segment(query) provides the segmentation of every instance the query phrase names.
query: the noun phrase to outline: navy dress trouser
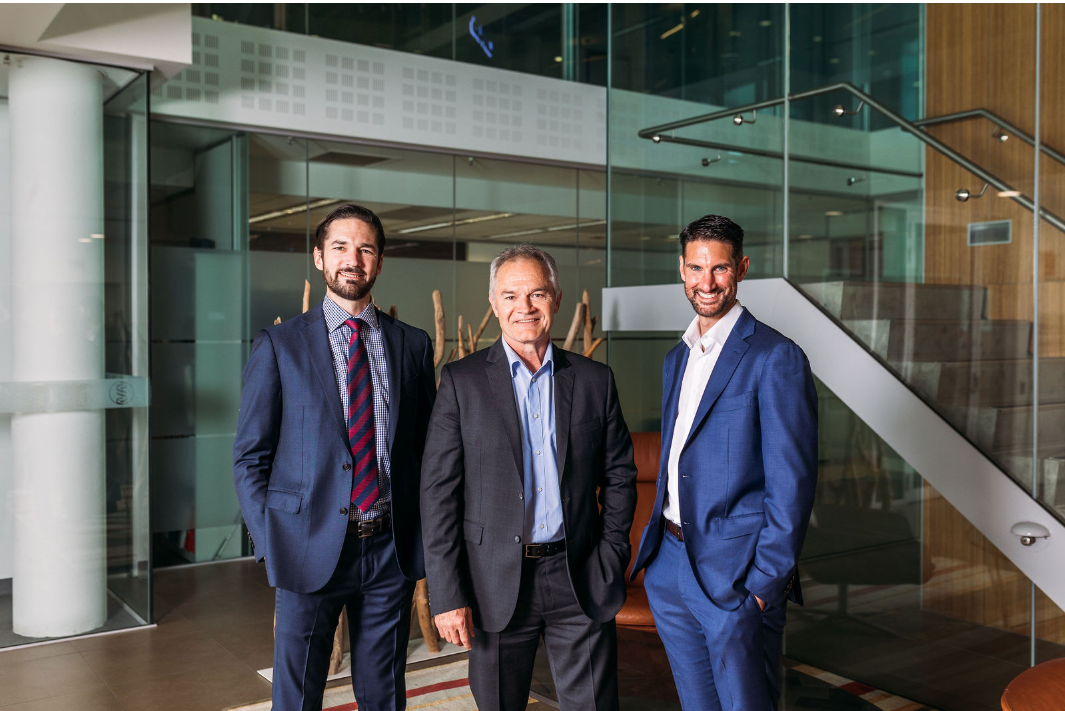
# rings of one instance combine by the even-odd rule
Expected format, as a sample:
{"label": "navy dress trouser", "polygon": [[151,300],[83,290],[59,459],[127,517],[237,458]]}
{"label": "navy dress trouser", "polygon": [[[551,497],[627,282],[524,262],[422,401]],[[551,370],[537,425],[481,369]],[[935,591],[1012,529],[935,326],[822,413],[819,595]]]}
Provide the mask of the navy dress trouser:
{"label": "navy dress trouser", "polygon": [[342,608],[347,606],[352,658],[352,686],[360,711],[402,711],[407,704],[404,678],[414,582],[406,579],[399,568],[391,530],[369,537],[347,536],[335,571],[327,584],[318,592],[302,594],[277,588],[273,693],[273,711],[321,711],[335,630]]}
{"label": "navy dress trouser", "polygon": [[760,610],[752,594],[737,609],[730,611],[720,609],[710,601],[696,580],[683,543],[665,532],[659,550],[645,572],[644,585],[657,628],[666,650],[683,711],[772,711],[777,708],[780,693],[779,666],[785,621],[786,602]]}

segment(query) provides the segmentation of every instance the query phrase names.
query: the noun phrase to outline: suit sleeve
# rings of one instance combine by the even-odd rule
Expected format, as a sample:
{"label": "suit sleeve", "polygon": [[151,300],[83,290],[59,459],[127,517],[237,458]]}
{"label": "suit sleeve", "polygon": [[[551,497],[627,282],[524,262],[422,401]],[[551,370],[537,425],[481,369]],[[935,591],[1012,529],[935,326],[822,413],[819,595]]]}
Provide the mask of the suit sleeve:
{"label": "suit sleeve", "polygon": [[601,511],[602,539],[618,554],[619,576],[623,574],[631,556],[631,547],[629,535],[632,526],[636,503],[636,480],[637,472],[634,461],[632,440],[623,417],[612,371],[608,367],[606,415],[606,425],[604,435],[604,465],[602,475],[599,481],[599,493],[598,498]]}
{"label": "suit sleeve", "polygon": [[416,460],[420,467],[424,459],[424,449],[431,415],[436,397],[435,378],[435,368],[433,362],[433,348],[427,334],[425,334],[425,347],[421,362],[421,375],[420,379],[422,386],[420,390],[414,442]]}
{"label": "suit sleeve", "polygon": [[259,332],[252,346],[251,354],[243,372],[243,386],[234,447],[234,483],[241,511],[253,542],[255,558],[260,561],[267,555],[264,511],[267,489],[280,431],[282,400],[280,374],[272,341],[266,330]]}
{"label": "suit sleeve", "polygon": [[760,532],[753,562],[745,582],[747,589],[769,604],[776,604],[783,600],[801,550],[814,499],[817,471],[817,396],[808,361],[799,347],[790,342],[775,348],[767,357],[759,383],[758,403],[765,479],[765,526]]}
{"label": "suit sleeve", "polygon": [[422,469],[421,510],[426,573],[432,612],[438,614],[469,606],[468,595],[461,577],[460,566],[463,554],[464,472],[464,451],[460,421],[459,405],[451,367],[444,366],[435,405],[429,422]]}

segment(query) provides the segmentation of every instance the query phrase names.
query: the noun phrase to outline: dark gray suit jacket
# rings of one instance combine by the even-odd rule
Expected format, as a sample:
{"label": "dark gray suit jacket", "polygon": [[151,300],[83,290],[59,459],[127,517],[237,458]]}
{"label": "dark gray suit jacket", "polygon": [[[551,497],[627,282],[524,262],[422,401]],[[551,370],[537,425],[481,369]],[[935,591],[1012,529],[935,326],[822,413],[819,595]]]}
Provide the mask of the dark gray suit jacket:
{"label": "dark gray suit jacket", "polygon": [[[467,606],[473,609],[475,627],[491,632],[501,631],[512,618],[518,596],[524,547],[524,492],[521,433],[508,360],[501,342],[444,367],[423,457],[421,505],[425,559],[431,605],[434,615]],[[554,352],[554,395],[557,462],[570,582],[582,610],[592,619],[604,623],[615,616],[625,601],[624,573],[631,554],[629,539],[636,501],[633,445],[622,415],[611,369],[605,365],[555,347]]]}

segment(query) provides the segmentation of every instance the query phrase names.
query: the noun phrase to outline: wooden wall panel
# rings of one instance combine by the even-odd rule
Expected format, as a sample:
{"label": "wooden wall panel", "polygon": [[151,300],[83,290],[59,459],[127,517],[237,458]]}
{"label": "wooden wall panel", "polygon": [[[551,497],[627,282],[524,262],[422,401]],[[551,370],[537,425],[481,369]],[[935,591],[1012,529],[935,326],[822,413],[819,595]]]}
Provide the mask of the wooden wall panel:
{"label": "wooden wall panel", "polygon": [[[984,107],[1032,135],[1035,128],[1035,83],[1036,9],[1034,4],[927,4],[926,115],[933,116]],[[1031,212],[989,189],[983,198],[959,204],[953,194],[963,186],[977,193],[983,185],[972,174],[930,149],[926,153],[926,282],[979,285],[989,287],[989,318],[1033,320],[1033,220]],[[927,610],[1027,635],[1030,610],[1029,581],[936,491],[926,487],[924,529],[927,581],[923,600]],[[931,134],[1030,197],[1034,190],[1035,150],[1018,139],[1000,142],[992,136],[993,124],[981,118],[932,127]],[[1043,141],[1065,154],[1065,6],[1042,4],[1041,127]],[[1065,235],[1044,222],[1040,232],[1040,356],[1065,358]],[[1042,206],[1065,218],[1065,167],[1045,157],[1040,161]],[[1011,219],[1014,239],[1010,245],[970,247],[965,243],[968,222]],[[1065,614],[1040,592],[1037,597],[1037,635],[1043,639],[1065,644]]]}

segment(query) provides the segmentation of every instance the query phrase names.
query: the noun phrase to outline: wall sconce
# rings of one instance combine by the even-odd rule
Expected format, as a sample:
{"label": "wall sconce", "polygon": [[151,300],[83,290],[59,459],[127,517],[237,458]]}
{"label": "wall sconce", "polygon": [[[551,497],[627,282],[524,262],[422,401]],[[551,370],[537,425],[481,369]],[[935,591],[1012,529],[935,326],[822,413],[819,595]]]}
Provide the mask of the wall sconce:
{"label": "wall sconce", "polygon": [[854,111],[848,111],[841,103],[834,108],[833,112],[836,117],[842,117],[845,115],[856,115],[861,111],[865,104],[864,100],[862,100]]}
{"label": "wall sconce", "polygon": [[735,115],[732,120],[735,126],[740,126],[746,123],[748,124],[752,124],[756,123],[756,116],[757,110],[752,110],[752,118],[748,120],[741,114]]}
{"label": "wall sconce", "polygon": [[955,194],[956,200],[960,202],[966,202],[970,199],[979,199],[984,195],[990,183],[985,183],[979,194],[973,195],[968,188],[962,188],[957,190]]}
{"label": "wall sconce", "polygon": [[721,161],[722,159],[720,154],[714,158],[710,158],[704,157],[701,161],[702,166],[706,167],[714,163]]}

